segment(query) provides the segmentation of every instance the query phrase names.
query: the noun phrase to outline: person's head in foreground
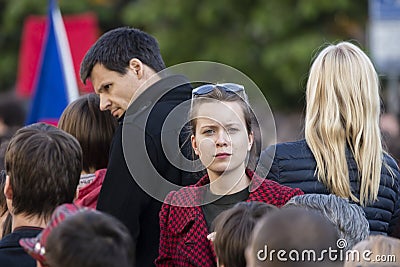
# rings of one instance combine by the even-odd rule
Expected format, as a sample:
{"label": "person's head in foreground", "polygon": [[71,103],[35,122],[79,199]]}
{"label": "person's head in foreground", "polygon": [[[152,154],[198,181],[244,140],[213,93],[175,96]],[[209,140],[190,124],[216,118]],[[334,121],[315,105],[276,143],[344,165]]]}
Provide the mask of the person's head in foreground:
{"label": "person's head in foreground", "polygon": [[213,223],[214,227],[213,239],[214,249],[218,259],[217,261],[218,266],[231,267],[246,267],[245,250],[251,235],[253,229],[259,219],[273,211],[278,210],[275,206],[261,202],[239,202],[234,207],[223,212],[216,217]]}
{"label": "person's head in foreground", "polygon": [[352,248],[352,253],[346,260],[344,267],[374,267],[383,266],[390,267],[399,266],[400,262],[400,241],[399,239],[381,235],[377,235],[371,236],[369,238],[358,243]]}
{"label": "person's head in foreground", "polygon": [[[248,267],[259,267],[266,266],[277,267],[286,266],[291,267],[336,266],[342,266],[342,262],[339,262],[339,252],[333,253],[331,258],[328,253],[322,251],[337,250],[336,243],[338,239],[338,234],[335,226],[320,214],[316,212],[311,211],[301,208],[283,208],[266,216],[259,220],[253,232],[246,251],[246,261]],[[333,260],[333,256],[337,257],[336,261]]]}
{"label": "person's head in foreground", "polygon": [[59,267],[74,267],[78,266],[91,267],[130,267],[134,266],[134,252],[132,240],[126,227],[113,217],[95,210],[77,206],[73,204],[65,204],[56,209],[47,227],[35,238],[20,239],[20,244],[37,262],[38,266]]}
{"label": "person's head in foreground", "polygon": [[[65,203],[72,203],[77,192],[77,186],[79,181],[82,168],[82,150],[77,140],[69,134],[53,126],[42,123],[36,123],[25,127],[18,130],[11,140],[8,146],[5,157],[6,172],[7,176],[4,188],[8,209],[13,217],[13,228],[22,226],[26,223],[33,226],[44,227],[56,207]],[[16,225],[17,221],[21,225]]]}
{"label": "person's head in foreground", "polygon": [[121,27],[109,31],[102,35],[86,54],[81,64],[80,71],[81,80],[85,83],[89,79],[92,83],[95,91],[100,97],[100,110],[109,110],[114,117],[121,118],[127,109],[132,97],[138,92],[139,88],[147,82],[151,76],[164,69],[165,65],[161,56],[159,47],[156,39],[147,33],[134,28],[125,27]]}
{"label": "person's head in foreground", "polygon": [[285,207],[300,207],[309,210],[319,212],[335,225],[339,234],[339,238],[346,240],[347,245],[343,250],[349,250],[357,243],[368,237],[369,233],[369,223],[362,208],[356,204],[352,204],[347,200],[332,194],[328,195],[320,194],[307,194],[299,196],[295,196],[288,201],[285,205]]}

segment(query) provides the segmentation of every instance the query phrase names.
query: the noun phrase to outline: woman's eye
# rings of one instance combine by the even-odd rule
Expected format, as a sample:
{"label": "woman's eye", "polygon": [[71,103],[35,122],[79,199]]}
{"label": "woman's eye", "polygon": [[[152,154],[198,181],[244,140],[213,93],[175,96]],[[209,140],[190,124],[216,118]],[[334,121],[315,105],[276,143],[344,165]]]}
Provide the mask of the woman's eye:
{"label": "woman's eye", "polygon": [[111,84],[106,84],[104,87],[105,90],[109,90],[111,86]]}
{"label": "woman's eye", "polygon": [[239,129],[237,128],[229,128],[228,131],[228,133],[235,133],[239,131]]}

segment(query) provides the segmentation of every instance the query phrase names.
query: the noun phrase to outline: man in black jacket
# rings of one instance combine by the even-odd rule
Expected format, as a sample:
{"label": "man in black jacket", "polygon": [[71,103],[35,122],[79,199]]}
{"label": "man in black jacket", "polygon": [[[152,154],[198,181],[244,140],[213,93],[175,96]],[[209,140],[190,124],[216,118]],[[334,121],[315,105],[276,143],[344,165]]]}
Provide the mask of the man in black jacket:
{"label": "man in black jacket", "polygon": [[[113,215],[123,222],[128,228],[136,245],[136,266],[154,266],[154,261],[158,254],[159,234],[159,223],[158,214],[161,207],[160,197],[154,198],[151,189],[159,190],[157,180],[159,176],[176,185],[187,185],[195,182],[194,176],[186,175],[178,166],[174,166],[164,153],[162,142],[163,123],[172,110],[181,104],[189,101],[191,97],[191,85],[181,76],[172,75],[165,77],[157,74],[165,68],[156,39],[148,34],[136,29],[124,27],[112,30],[104,34],[90,49],[85,56],[81,64],[80,75],[83,83],[89,79],[92,83],[95,91],[100,97],[100,109],[109,111],[119,119],[120,124],[115,133],[111,148],[109,162],[104,182],[98,200],[97,209]],[[140,142],[144,143],[144,149],[140,147]],[[147,185],[143,185],[143,181],[148,181]]]}

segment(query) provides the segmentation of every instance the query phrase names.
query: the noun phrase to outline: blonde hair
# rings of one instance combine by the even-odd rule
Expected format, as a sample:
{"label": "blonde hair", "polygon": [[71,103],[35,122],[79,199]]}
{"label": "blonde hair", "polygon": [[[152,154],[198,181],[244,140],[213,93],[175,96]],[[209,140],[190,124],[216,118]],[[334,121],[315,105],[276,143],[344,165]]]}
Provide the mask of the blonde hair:
{"label": "blonde hair", "polygon": [[[336,45],[330,45],[321,51],[312,65],[307,85],[306,96],[307,105],[306,109],[305,130],[306,141],[314,156],[317,164],[316,172],[319,180],[326,185],[331,192],[338,196],[351,199],[363,205],[377,200],[382,165],[383,151],[379,126],[380,105],[379,88],[379,79],[372,63],[365,53],[358,47],[348,42],[342,42]],[[346,159],[346,145],[350,148],[358,169],[360,185],[360,200],[351,192],[348,167]]]}

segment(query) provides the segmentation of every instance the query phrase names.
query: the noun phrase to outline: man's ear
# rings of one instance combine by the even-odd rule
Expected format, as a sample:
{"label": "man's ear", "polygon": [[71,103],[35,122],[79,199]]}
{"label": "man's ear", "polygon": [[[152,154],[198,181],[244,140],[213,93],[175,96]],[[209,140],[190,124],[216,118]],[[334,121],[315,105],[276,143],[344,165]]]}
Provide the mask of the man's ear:
{"label": "man's ear", "polygon": [[10,199],[10,201],[13,197],[13,193],[12,186],[10,184],[10,178],[7,174],[5,183],[4,187],[4,190],[3,191],[6,198],[6,199]]}
{"label": "man's ear", "polygon": [[137,74],[137,78],[140,79],[143,77],[144,73],[144,66],[142,62],[138,59],[136,58],[132,58],[129,62],[129,68],[136,76]]}

